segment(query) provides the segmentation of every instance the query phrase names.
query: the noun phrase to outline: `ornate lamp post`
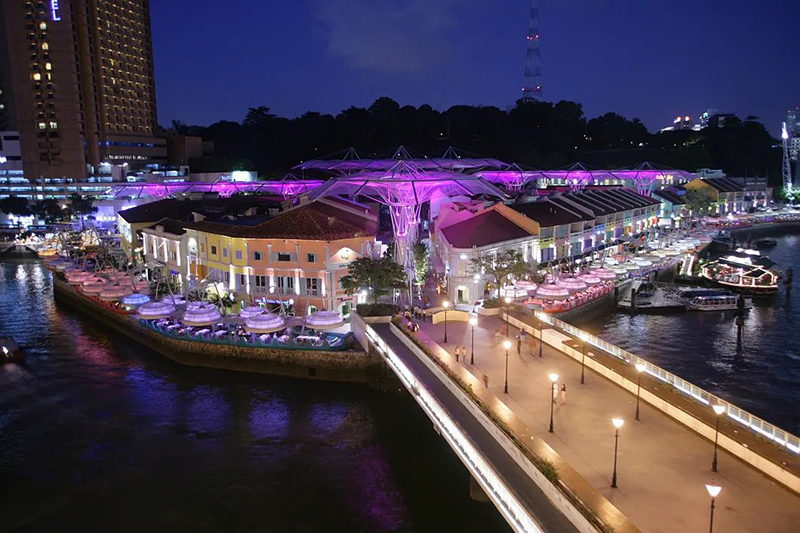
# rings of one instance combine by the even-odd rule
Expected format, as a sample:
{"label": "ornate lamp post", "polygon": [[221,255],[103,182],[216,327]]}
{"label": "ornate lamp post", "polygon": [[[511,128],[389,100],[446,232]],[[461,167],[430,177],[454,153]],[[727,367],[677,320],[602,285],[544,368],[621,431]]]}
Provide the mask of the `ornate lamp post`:
{"label": "ornate lamp post", "polygon": [[551,400],[550,405],[550,417],[549,432],[552,433],[554,432],[554,404],[555,404],[557,381],[559,376],[555,373],[549,373],[548,376],[551,382],[550,391]]}
{"label": "ornate lamp post", "polygon": [[585,362],[587,343],[587,335],[583,333],[579,336],[582,341],[582,348],[581,371],[581,384],[585,384]]}
{"label": "ornate lamp post", "polygon": [[508,393],[508,363],[509,351],[512,343],[508,340],[503,341],[503,346],[505,349],[505,376],[504,389],[504,393]]}
{"label": "ornate lamp post", "polygon": [[721,487],[713,485],[707,484],[705,486],[711,498],[710,513],[710,522],[709,533],[713,533],[713,524],[715,505],[715,500],[721,491]]}
{"label": "ornate lamp post", "polygon": [[[717,473],[718,469],[718,452],[717,454],[718,446],[718,441],[720,418],[726,412],[726,407],[722,405],[717,404],[712,406],[712,408],[717,416],[716,421],[715,434],[714,447],[714,451],[712,465],[712,471]],[[712,503],[713,505],[713,498]]]}
{"label": "ornate lamp post", "polygon": [[470,325],[472,326],[471,339],[471,357],[470,364],[474,366],[474,338],[475,328],[478,322],[477,317],[471,317],[469,320]]}
{"label": "ornate lamp post", "polygon": [[637,396],[635,416],[635,420],[640,420],[640,393],[642,374],[646,368],[645,364],[640,363],[636,363],[635,367],[638,373],[637,392]]}
{"label": "ornate lamp post", "polygon": [[506,312],[506,326],[507,324],[506,333],[507,338],[509,335],[509,324],[508,307],[512,301],[510,297],[506,296],[504,300],[505,304],[506,304],[505,308]]}
{"label": "ornate lamp post", "polygon": [[539,357],[542,358],[543,356],[543,338],[542,334],[543,328],[543,312],[536,312],[535,316],[538,320],[539,330]]}
{"label": "ornate lamp post", "polygon": [[442,304],[444,308],[444,343],[447,343],[447,311],[450,305],[449,301],[445,300]]}
{"label": "ornate lamp post", "polygon": [[613,418],[612,422],[615,428],[615,440],[614,463],[611,487],[613,488],[617,488],[617,463],[618,449],[619,429],[624,425],[624,420],[620,418]]}

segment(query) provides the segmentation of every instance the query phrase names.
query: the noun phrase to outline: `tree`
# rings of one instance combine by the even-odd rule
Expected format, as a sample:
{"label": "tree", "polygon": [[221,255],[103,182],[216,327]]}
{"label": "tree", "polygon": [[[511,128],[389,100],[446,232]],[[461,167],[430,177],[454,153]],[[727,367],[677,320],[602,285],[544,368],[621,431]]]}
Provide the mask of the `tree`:
{"label": "tree", "polygon": [[414,283],[420,291],[425,284],[429,265],[430,254],[427,246],[423,241],[418,241],[412,248],[415,279]]}
{"label": "tree", "polygon": [[406,275],[402,267],[395,262],[391,257],[385,256],[379,259],[364,257],[354,260],[348,267],[348,275],[341,278],[341,286],[348,295],[352,295],[362,290],[371,290],[373,303],[377,303],[380,297],[387,294],[392,290],[406,288],[407,280]]}
{"label": "tree", "polygon": [[486,286],[489,291],[495,288],[499,289],[507,285],[510,279],[518,280],[532,273],[532,268],[530,264],[525,261],[522,253],[516,250],[507,250],[495,256],[486,255],[471,259],[470,264],[470,272],[473,274],[484,275],[490,278],[487,282]]}
{"label": "tree", "polygon": [[712,194],[706,188],[701,188],[697,189],[688,189],[686,196],[686,208],[690,210],[690,215],[692,218],[696,217],[700,218],[705,211],[710,211],[714,201]]}
{"label": "tree", "polygon": [[58,201],[53,199],[46,199],[38,202],[31,207],[31,211],[40,219],[49,224],[61,221],[65,218],[66,211]]}
{"label": "tree", "polygon": [[69,210],[73,216],[78,216],[81,223],[82,230],[84,226],[83,219],[84,221],[84,215],[91,215],[97,212],[98,208],[93,205],[93,199],[91,198],[74,193],[69,196],[70,204]]}
{"label": "tree", "polygon": [[16,196],[10,196],[0,200],[0,211],[1,211],[9,215],[26,216],[30,216],[32,213],[28,205],[28,199]]}

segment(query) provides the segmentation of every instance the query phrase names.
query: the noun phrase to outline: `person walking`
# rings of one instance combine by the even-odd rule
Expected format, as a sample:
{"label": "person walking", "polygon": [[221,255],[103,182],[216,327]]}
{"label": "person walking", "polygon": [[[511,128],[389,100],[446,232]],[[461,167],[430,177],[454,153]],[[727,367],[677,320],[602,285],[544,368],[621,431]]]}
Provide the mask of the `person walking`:
{"label": "person walking", "polygon": [[517,347],[518,355],[521,355],[522,337],[522,333],[519,333],[521,334],[517,336]]}
{"label": "person walking", "polygon": [[566,384],[562,382],[561,391],[561,405],[566,405]]}
{"label": "person walking", "polygon": [[552,389],[552,400],[554,404],[557,401],[558,397],[559,388],[557,386],[553,386]]}
{"label": "person walking", "polygon": [[460,351],[460,346],[458,345],[456,345],[455,350],[455,357],[457,362],[459,361]]}
{"label": "person walking", "polygon": [[489,385],[488,386],[489,379],[488,374],[484,373],[483,376],[484,387],[485,386],[487,389]]}
{"label": "person walking", "polygon": [[499,328],[495,331],[494,338],[494,344],[495,346],[499,344],[502,334],[500,328]]}

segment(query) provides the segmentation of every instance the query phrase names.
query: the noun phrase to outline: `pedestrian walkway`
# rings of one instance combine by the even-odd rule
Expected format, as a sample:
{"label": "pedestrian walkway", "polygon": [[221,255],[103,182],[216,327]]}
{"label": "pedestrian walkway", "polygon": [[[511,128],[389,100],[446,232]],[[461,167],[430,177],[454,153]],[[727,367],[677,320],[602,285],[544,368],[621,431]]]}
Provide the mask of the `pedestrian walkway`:
{"label": "pedestrian walkway", "polygon": [[[517,354],[517,329],[510,326],[508,338],[512,341],[508,359],[508,394],[503,393],[506,359],[502,343],[495,343],[495,332],[500,329],[504,340],[507,324],[496,317],[480,317],[475,332],[474,365],[469,364],[472,352],[471,329],[467,323],[450,321],[447,325],[449,343],[443,343],[444,324],[421,323],[422,331],[453,355],[455,345],[466,346],[467,357],[460,360],[478,379],[488,376],[489,389],[504,400],[509,407],[592,485],[644,532],[708,532],[710,500],[705,488],[706,483],[722,486],[714,518],[714,530],[720,532],[796,532],[800,523],[800,497],[723,451],[719,451],[719,473],[711,472],[713,444],[661,413],[642,403],[640,421],[634,420],[635,397],[587,368],[584,385],[580,382],[581,364],[545,344],[542,358],[538,358],[538,343],[532,352],[527,340]],[[559,388],[566,384],[566,405],[561,403],[560,395],[554,406],[554,433],[549,433],[551,385],[548,375],[557,372]],[[617,490],[610,487],[614,456],[614,430],[611,417],[623,418],[626,422],[620,431]]]}
{"label": "pedestrian walkway", "polygon": [[[490,464],[504,482],[506,488],[510,491],[544,531],[570,533],[578,531],[536,485],[497,441],[455,396],[390,330],[389,324],[372,324],[373,328],[415,377],[436,400],[469,439],[479,452]],[[461,490],[467,490],[466,486]]]}

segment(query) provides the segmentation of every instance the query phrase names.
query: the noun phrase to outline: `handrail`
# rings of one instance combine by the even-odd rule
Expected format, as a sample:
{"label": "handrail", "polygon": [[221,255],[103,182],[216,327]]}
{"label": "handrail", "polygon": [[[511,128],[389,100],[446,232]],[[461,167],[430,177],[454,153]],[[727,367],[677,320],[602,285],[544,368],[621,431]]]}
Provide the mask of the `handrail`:
{"label": "handrail", "polygon": [[764,420],[670,372],[642,358],[556,318],[541,312],[537,312],[535,317],[546,323],[571,335],[581,339],[630,365],[643,364],[647,373],[657,379],[672,386],[689,398],[706,406],[721,405],[725,407],[727,416],[744,427],[753,432],[765,437],[782,446],[794,454],[800,455],[800,438]]}

